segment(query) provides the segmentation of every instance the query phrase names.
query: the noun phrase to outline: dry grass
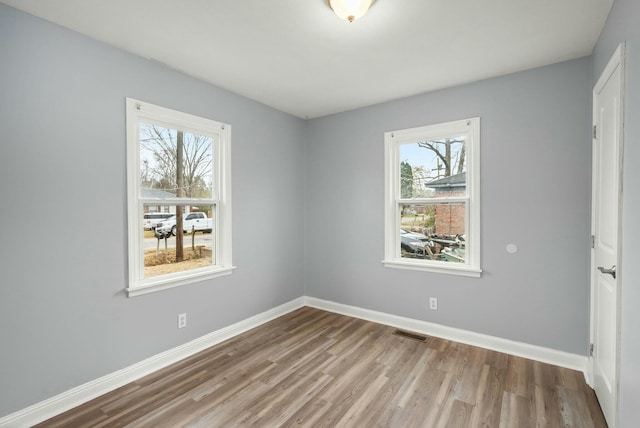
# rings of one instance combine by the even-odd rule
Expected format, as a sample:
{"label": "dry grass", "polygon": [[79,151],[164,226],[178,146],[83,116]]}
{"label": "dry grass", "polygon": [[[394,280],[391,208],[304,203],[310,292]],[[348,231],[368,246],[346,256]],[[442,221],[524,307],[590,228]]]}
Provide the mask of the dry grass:
{"label": "dry grass", "polygon": [[157,256],[155,249],[146,250],[144,256],[144,277],[151,277],[175,272],[179,272],[204,267],[211,266],[212,262],[211,250],[206,248],[192,250],[190,246],[184,249],[184,261],[180,262],[175,262],[176,254],[176,248],[169,248],[166,255],[162,247]]}

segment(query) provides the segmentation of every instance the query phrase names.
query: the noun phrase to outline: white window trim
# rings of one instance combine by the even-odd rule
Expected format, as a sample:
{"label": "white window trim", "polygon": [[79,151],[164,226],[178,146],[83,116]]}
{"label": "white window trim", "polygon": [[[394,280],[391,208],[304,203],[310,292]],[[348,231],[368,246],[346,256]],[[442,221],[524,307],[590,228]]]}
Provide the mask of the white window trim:
{"label": "white window trim", "polygon": [[[416,270],[438,273],[475,277],[480,277],[482,273],[480,259],[480,169],[480,117],[390,132],[385,132],[385,256],[383,263],[385,267]],[[466,136],[465,148],[467,159],[467,197],[416,199],[400,199],[400,167],[399,150],[400,144],[428,140],[434,140],[460,136]],[[467,262],[463,264],[429,260],[401,258],[399,229],[400,225],[399,211],[398,207],[400,203],[421,204],[446,200],[450,202],[466,202],[465,227],[468,244],[466,248]]]}
{"label": "white window trim", "polygon": [[[128,216],[128,269],[129,277],[127,291],[129,297],[136,296],[227,275],[231,274],[235,267],[232,263],[231,186],[231,125],[181,112],[133,99],[127,97],[126,103]],[[149,278],[143,278],[144,262],[142,251],[143,246],[142,225],[144,204],[168,205],[193,204],[195,199],[185,198],[140,198],[139,185],[140,146],[139,135],[139,125],[146,120],[155,123],[162,123],[171,128],[178,128],[204,134],[215,134],[219,136],[219,142],[214,147],[214,173],[217,186],[212,199],[197,199],[198,203],[215,206],[214,249],[217,265]]]}

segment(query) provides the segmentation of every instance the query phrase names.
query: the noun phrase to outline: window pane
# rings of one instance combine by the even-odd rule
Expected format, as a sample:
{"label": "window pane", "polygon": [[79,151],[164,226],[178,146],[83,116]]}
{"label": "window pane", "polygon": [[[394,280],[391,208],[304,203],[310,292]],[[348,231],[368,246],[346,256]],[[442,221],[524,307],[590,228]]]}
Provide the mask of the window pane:
{"label": "window pane", "polygon": [[465,137],[460,137],[400,144],[400,198],[425,198],[455,196],[466,195],[466,172]]}
{"label": "window pane", "polygon": [[465,203],[440,203],[436,204],[406,204],[400,205],[400,252],[402,258],[416,258],[452,262],[458,262],[465,263],[466,236],[465,225]]}
{"label": "window pane", "polygon": [[[162,213],[164,218],[157,219],[155,214],[149,219],[144,216],[143,242],[144,278],[154,277],[177,272],[182,272],[211,266],[215,264],[214,253],[215,221],[215,205],[193,206],[177,206],[144,204],[145,213],[153,212]],[[179,227],[176,213],[182,213],[182,237],[179,231]],[[178,242],[182,242],[182,257],[179,256]]]}
{"label": "window pane", "polygon": [[[140,123],[140,198],[173,198],[177,197],[192,198],[213,198],[213,155],[214,137],[209,135],[200,135],[190,132],[176,130],[153,124]],[[179,168],[178,161],[178,146],[182,146],[182,161]],[[178,180],[179,172],[182,179]]]}

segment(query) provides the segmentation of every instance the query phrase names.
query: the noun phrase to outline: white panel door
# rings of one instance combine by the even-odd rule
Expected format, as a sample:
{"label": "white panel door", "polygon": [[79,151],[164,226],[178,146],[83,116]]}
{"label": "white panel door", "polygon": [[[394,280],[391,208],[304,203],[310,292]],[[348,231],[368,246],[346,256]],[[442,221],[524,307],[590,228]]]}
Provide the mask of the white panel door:
{"label": "white panel door", "polygon": [[591,331],[593,350],[592,355],[593,385],[605,417],[610,427],[617,427],[619,323],[619,278],[615,271],[619,268],[619,251],[620,237],[619,208],[622,156],[622,71],[623,65],[622,58],[623,50],[621,45],[614,55],[594,89],[594,114],[592,216],[592,227],[593,239],[591,285],[592,290]]}

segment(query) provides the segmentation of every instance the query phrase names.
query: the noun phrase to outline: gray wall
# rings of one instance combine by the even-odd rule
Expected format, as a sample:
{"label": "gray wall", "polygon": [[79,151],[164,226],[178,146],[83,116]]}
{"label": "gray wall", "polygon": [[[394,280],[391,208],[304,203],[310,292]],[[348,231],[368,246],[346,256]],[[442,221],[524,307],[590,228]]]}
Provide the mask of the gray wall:
{"label": "gray wall", "polygon": [[[0,4],[0,191],[3,207],[0,218],[5,226],[0,251],[0,386],[0,415],[4,415],[302,295],[307,295],[585,355],[588,343],[590,135],[591,59],[582,59],[305,122],[22,13]],[[122,294],[126,283],[126,210],[124,98],[129,96],[229,123],[233,125],[234,260],[238,268],[232,276],[130,299]],[[383,268],[383,131],[481,116],[483,277],[476,279]],[[182,331],[175,328],[177,312],[189,313],[189,326]],[[427,310],[428,296],[439,297],[439,311]],[[508,243],[518,244],[519,252],[511,256],[504,250]]]}
{"label": "gray wall", "polygon": [[[307,140],[305,285],[306,295],[583,355],[587,352],[588,332],[589,281],[590,137],[590,58],[576,60],[310,121]],[[484,272],[481,279],[385,268],[381,264],[384,254],[384,208],[383,132],[467,118],[481,116],[482,267]],[[430,295],[440,299],[437,312],[427,309]],[[514,242],[520,250],[515,254],[508,254],[504,246]]]}
{"label": "gray wall", "polygon": [[615,0],[604,30],[594,50],[593,59],[593,86],[620,42],[626,42],[626,59],[625,116],[622,215],[623,233],[622,242],[621,267],[618,284],[622,288],[621,333],[620,402],[620,427],[636,427],[640,418],[640,356],[640,283],[638,279],[640,275],[640,248],[637,244],[640,240],[640,194],[637,187],[640,182],[640,119],[640,27],[637,22],[640,15],[640,3],[636,0]]}
{"label": "gray wall", "polygon": [[[0,180],[2,239],[0,249],[0,411],[1,416],[271,308],[303,295],[302,220],[296,207],[303,206],[303,140],[306,122],[180,74],[155,63],[132,56],[0,4]],[[134,298],[125,298],[126,263],[125,97],[132,97],[232,124],[234,261],[238,268],[231,276]],[[189,327],[177,331],[176,316],[183,311],[188,314]]]}

